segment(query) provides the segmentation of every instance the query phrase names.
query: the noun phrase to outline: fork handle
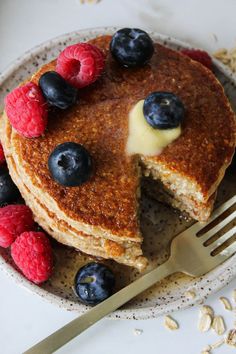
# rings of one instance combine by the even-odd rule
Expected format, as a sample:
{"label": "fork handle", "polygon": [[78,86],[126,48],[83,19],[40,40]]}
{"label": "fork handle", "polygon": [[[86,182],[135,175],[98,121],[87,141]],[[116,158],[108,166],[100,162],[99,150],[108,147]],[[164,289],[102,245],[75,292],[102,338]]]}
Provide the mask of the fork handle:
{"label": "fork handle", "polygon": [[149,272],[116,293],[104,301],[94,307],[81,316],[77,318],[44,339],[22,354],[50,354],[54,352],[70,341],[78,335],[101,319],[141,293],[153,285],[158,281],[178,271],[175,267],[170,258],[169,260],[160,266]]}

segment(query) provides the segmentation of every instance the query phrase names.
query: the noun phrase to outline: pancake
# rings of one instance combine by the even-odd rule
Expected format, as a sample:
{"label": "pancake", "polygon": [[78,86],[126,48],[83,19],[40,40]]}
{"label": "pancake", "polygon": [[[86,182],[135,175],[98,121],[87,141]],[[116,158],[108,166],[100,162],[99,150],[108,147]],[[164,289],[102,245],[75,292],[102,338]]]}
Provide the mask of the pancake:
{"label": "pancake", "polygon": [[[163,199],[164,193],[168,203],[184,211],[197,220],[207,220],[213,207],[217,188],[224,175],[225,170],[230,163],[235,149],[236,131],[234,114],[220,84],[211,72],[200,64],[177,52],[156,43],[154,55],[148,64],[141,68],[129,69],[120,66],[114,61],[109,52],[110,36],[103,36],[89,41],[102,49],[106,57],[106,64],[104,73],[96,83],[79,91],[79,101],[70,109],[63,111],[50,109],[47,131],[41,138],[29,139],[20,136],[11,126],[5,114],[1,121],[1,137],[10,173],[28,205],[32,209],[36,221],[51,235],[59,241],[89,254],[105,258],[111,258],[121,263],[136,267],[141,270],[145,268],[147,261],[142,255],[141,245],[142,241],[139,222],[139,203],[141,175],[146,176],[145,188],[154,198]],[[180,97],[186,108],[186,116],[182,126],[182,132],[179,138],[167,146],[159,156],[126,155],[126,146],[128,135],[128,120],[129,112],[136,103],[154,91],[167,91],[175,93]],[[84,145],[92,156],[94,163],[94,172],[92,178],[86,183],[78,187],[64,187],[56,183],[50,175],[47,163],[49,155],[57,145],[67,141],[72,141]],[[31,80],[37,83],[44,71],[55,70],[55,60],[41,67]],[[149,183],[150,179],[159,183]]]}

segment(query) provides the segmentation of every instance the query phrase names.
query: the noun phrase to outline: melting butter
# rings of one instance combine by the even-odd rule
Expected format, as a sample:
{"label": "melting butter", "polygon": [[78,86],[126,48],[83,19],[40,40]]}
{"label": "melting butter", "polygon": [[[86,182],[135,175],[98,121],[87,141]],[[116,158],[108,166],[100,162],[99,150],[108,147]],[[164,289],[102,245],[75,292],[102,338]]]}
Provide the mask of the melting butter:
{"label": "melting butter", "polygon": [[181,127],[170,129],[161,130],[152,128],[147,122],[143,114],[143,108],[144,100],[140,100],[132,109],[129,114],[129,132],[126,149],[129,155],[136,154],[140,154],[148,156],[152,156],[160,154],[165,147],[179,137],[181,133]]}

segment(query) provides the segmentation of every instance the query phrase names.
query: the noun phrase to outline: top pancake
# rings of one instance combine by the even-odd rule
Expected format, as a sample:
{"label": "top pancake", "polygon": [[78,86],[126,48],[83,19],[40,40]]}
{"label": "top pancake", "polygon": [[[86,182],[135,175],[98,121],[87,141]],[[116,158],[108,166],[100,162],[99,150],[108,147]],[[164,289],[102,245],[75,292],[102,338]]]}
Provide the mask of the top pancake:
{"label": "top pancake", "polygon": [[[185,105],[186,115],[182,128],[182,135],[163,150],[162,155],[144,158],[145,163],[161,163],[199,186],[201,193],[207,198],[213,193],[233,155],[236,132],[234,116],[222,87],[211,72],[198,63],[168,48],[155,43],[155,52],[149,63],[141,68],[133,69],[121,67],[114,61],[109,52],[110,36],[103,36],[90,41],[102,49],[107,58],[104,73],[96,83],[79,91],[79,102],[73,107],[64,111],[52,109],[49,114],[49,123],[45,136],[35,139],[28,139],[14,133],[14,144],[16,152],[24,162],[24,167],[33,182],[43,193],[47,192],[53,199],[61,210],[73,220],[100,228],[106,233],[110,233],[124,240],[141,241],[137,211],[137,193],[139,185],[139,175],[137,158],[127,156],[125,150],[128,133],[128,114],[133,105],[153,91],[168,91],[177,94]],[[73,141],[84,145],[91,153],[94,163],[94,174],[88,182],[78,187],[63,187],[56,183],[50,175],[47,163],[49,155],[57,145],[67,141]],[[55,61],[43,66],[34,76],[32,81],[36,82],[44,72],[55,69]]]}

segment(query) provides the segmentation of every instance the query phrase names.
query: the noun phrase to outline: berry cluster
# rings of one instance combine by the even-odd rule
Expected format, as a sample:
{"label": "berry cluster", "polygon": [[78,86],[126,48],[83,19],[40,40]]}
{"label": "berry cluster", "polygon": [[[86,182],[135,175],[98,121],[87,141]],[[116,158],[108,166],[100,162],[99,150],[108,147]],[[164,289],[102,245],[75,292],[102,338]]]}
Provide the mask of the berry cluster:
{"label": "berry cluster", "polygon": [[20,193],[16,186],[12,180],[5,162],[5,157],[2,145],[0,143],[0,227],[0,247],[6,248],[11,247],[11,254],[15,263],[26,277],[33,282],[38,284],[48,279],[52,272],[53,262],[51,246],[45,234],[41,232],[35,232],[35,225],[32,213],[29,207],[23,204],[7,204],[10,203],[16,203],[20,198]]}
{"label": "berry cluster", "polygon": [[[55,107],[59,109],[66,109],[73,105],[77,99],[79,89],[95,82],[101,73],[104,67],[104,57],[101,51],[96,47],[90,44],[84,43],[80,43],[68,47],[60,54],[57,60],[56,71],[45,72],[40,78],[38,84],[30,82],[15,89],[5,97],[5,107],[6,113],[11,124],[18,133],[27,138],[35,138],[41,136],[45,131],[47,125],[49,106]],[[53,262],[52,251],[49,240],[44,233],[35,231],[33,216],[31,210],[25,205],[14,204],[0,208],[0,246],[6,248],[11,246],[11,254],[15,263],[25,276],[33,282],[38,284],[47,280],[52,272]],[[79,178],[79,184],[89,177],[91,169],[91,163],[89,154],[83,147],[78,144],[73,144],[73,152],[70,147],[67,155],[69,160],[78,158],[76,177]],[[10,176],[7,167],[5,166],[0,169],[0,203],[3,204],[11,202],[15,202],[20,195],[18,190]],[[64,170],[62,165],[62,174],[57,173],[59,183],[65,181],[64,185],[75,185],[73,174],[69,182],[64,178],[63,173]],[[0,143],[0,165],[5,163],[5,158],[2,146]],[[80,156],[82,151],[83,156]]]}
{"label": "berry cluster", "polygon": [[47,125],[48,115],[48,109],[50,105],[62,109],[67,109],[76,102],[77,98],[78,89],[94,83],[100,75],[104,67],[104,57],[102,52],[96,46],[85,43],[79,43],[68,47],[62,51],[57,59],[56,71],[50,71],[43,74],[39,80],[38,85],[34,82],[30,82],[15,89],[6,96],[5,101],[5,109],[10,122],[13,127],[18,133],[27,138],[35,138],[41,136],[45,131]]}
{"label": "berry cluster", "polygon": [[23,204],[12,204],[6,205],[9,203],[16,203],[20,197],[19,191],[12,180],[5,162],[5,158],[2,145],[0,144],[0,219],[0,247],[6,248],[11,247],[11,254],[15,263],[25,276],[30,280],[38,284],[47,280],[52,273],[53,261],[51,246],[48,239],[44,233],[40,232],[35,232],[35,225],[32,213],[29,207]]}
{"label": "berry cluster", "polygon": [[50,277],[53,267],[53,261],[51,245],[45,233],[33,231],[35,227],[32,212],[28,206],[21,204],[13,204],[15,205],[10,205],[0,208],[0,246],[4,248],[11,247],[11,255],[16,265],[28,279],[37,284],[44,282]]}

